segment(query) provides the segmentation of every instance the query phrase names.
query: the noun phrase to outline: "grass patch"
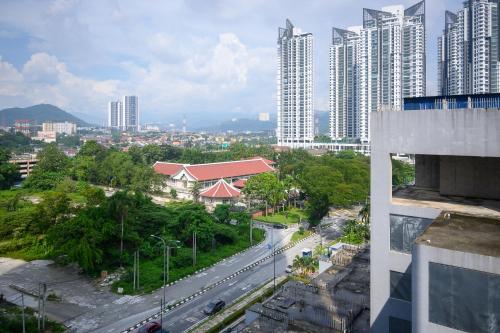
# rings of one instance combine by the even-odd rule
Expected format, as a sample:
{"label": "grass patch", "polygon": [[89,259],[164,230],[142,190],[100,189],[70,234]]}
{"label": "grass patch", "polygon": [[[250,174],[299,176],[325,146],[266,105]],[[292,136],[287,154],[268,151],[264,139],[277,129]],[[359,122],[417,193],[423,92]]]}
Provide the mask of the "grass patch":
{"label": "grass patch", "polygon": [[[250,247],[250,243],[247,235],[242,235],[235,244],[231,244],[218,246],[212,251],[202,252],[198,252],[196,266],[192,265],[192,248],[180,248],[172,252],[170,259],[169,281],[172,282],[214,264],[223,259],[231,256]],[[140,262],[140,289],[134,292],[133,289],[133,276],[131,267],[128,268],[127,273],[122,280],[116,282],[112,289],[116,291],[118,287],[122,287],[125,294],[129,294],[146,293],[151,292],[161,287],[163,283],[163,256],[161,255],[151,260],[145,260]],[[261,242],[264,238],[264,230],[257,228],[253,228],[253,235],[254,244]]]}
{"label": "grass patch", "polygon": [[291,238],[291,242],[296,242],[301,240],[310,236],[312,232],[309,230],[300,230],[295,232],[294,232]]}
{"label": "grass patch", "polygon": [[[0,305],[0,332],[22,332],[22,309],[19,307],[9,303],[4,303]],[[25,328],[27,333],[32,333],[39,332],[37,326],[37,319],[34,315],[34,311],[29,308],[25,308]],[[45,333],[63,333],[66,329],[63,325],[49,320],[47,320]]]}
{"label": "grass patch", "polygon": [[255,220],[271,223],[276,223],[289,225],[291,224],[295,224],[299,223],[302,218],[302,220],[306,219],[306,215],[304,211],[296,208],[292,208],[284,212],[281,212],[265,216],[256,217]]}

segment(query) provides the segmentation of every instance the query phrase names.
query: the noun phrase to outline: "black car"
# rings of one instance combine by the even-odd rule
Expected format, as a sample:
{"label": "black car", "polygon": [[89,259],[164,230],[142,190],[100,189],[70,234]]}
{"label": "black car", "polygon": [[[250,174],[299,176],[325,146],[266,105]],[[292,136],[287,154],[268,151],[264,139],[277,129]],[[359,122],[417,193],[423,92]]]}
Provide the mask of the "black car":
{"label": "black car", "polygon": [[219,299],[214,301],[209,302],[205,308],[204,307],[203,312],[207,315],[212,315],[218,312],[224,308],[225,306],[225,302],[222,300]]}
{"label": "black car", "polygon": [[277,224],[273,224],[273,228],[276,229],[286,229],[288,228],[287,225],[283,224],[279,224],[279,223]]}

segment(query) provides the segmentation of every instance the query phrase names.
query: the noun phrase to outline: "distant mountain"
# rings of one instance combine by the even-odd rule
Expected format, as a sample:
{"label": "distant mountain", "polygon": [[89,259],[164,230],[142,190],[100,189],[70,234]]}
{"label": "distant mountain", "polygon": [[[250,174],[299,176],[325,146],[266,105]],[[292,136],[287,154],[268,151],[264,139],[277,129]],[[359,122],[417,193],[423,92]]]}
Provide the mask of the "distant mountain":
{"label": "distant mountain", "polygon": [[71,114],[77,117],[90,124],[93,124],[101,126],[106,126],[107,124],[107,120],[106,118],[88,114],[79,112],[71,112]]}
{"label": "distant mountain", "polygon": [[259,132],[274,131],[276,127],[276,121],[260,121],[256,119],[232,119],[234,120],[224,121],[218,125],[202,128],[199,129],[210,132],[224,132],[231,131],[236,133],[251,132]]}
{"label": "distant mountain", "polygon": [[32,120],[35,124],[40,125],[44,122],[52,121],[57,122],[62,122],[67,121],[76,123],[80,127],[90,126],[89,124],[77,117],[51,104],[41,104],[23,108],[16,107],[0,110],[0,126],[14,126],[15,120],[19,120],[23,119]]}
{"label": "distant mountain", "polygon": [[[277,128],[276,115],[272,114],[270,118],[272,120],[266,122],[255,119],[249,119],[243,118],[224,121],[220,124],[201,127],[197,130],[201,130],[209,132],[224,132],[231,131],[236,133],[253,132],[264,132],[273,131]],[[329,134],[329,111],[315,110],[315,123],[318,127],[319,134]]]}

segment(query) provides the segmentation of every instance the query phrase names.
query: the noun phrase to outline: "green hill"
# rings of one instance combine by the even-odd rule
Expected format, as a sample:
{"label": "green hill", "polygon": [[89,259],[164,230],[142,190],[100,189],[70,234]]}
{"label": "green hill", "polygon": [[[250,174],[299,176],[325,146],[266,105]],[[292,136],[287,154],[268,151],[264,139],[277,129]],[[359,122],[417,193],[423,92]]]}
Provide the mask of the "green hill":
{"label": "green hill", "polygon": [[55,106],[50,104],[41,104],[23,108],[16,107],[0,110],[0,126],[13,126],[15,121],[16,120],[23,119],[32,120],[35,124],[40,125],[44,122],[52,121],[55,122],[62,122],[67,121],[76,123],[80,127],[90,126],[86,122]]}

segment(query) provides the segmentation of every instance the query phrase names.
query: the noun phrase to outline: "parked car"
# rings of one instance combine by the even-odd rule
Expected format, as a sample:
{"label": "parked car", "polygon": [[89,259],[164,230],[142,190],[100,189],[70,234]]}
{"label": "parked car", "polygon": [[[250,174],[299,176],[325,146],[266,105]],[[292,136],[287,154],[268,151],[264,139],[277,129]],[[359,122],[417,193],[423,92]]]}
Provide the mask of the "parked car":
{"label": "parked car", "polygon": [[207,315],[212,315],[218,312],[224,308],[225,307],[225,303],[223,300],[219,299],[214,301],[209,302],[205,308],[204,307],[203,312]]}
{"label": "parked car", "polygon": [[273,228],[276,229],[287,229],[288,227],[287,225],[283,224],[276,223],[278,224],[273,224]]}
{"label": "parked car", "polygon": [[292,265],[287,265],[286,269],[285,270],[286,273],[291,273],[293,272],[293,268]]}
{"label": "parked car", "polygon": [[139,329],[138,333],[170,333],[167,331],[162,329],[160,323],[154,321],[152,322],[147,323],[140,328]]}

